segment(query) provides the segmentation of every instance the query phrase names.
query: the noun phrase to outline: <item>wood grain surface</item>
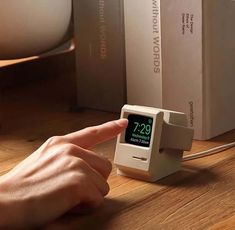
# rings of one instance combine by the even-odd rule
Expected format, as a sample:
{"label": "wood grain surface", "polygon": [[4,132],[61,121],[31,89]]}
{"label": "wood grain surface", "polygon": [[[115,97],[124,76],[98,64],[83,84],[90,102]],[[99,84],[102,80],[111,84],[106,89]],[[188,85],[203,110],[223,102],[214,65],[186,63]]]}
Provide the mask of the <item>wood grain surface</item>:
{"label": "wood grain surface", "polygon": [[[92,211],[85,209],[76,214],[67,214],[47,226],[42,227],[46,229],[145,229],[205,229],[216,230],[223,229],[230,230],[235,229],[235,148],[228,150],[215,155],[183,163],[182,170],[155,183],[148,183],[116,175],[116,169],[114,165],[109,181],[111,190],[100,208]],[[50,136],[63,134],[118,118],[119,114],[88,110],[77,110],[74,106],[75,101],[74,72],[73,56],[66,54],[66,56],[36,62],[24,64],[20,67],[10,69],[0,73],[0,77],[12,79],[1,87],[0,110],[0,174],[4,174],[40,146]],[[191,153],[193,153],[223,144],[235,141],[235,130],[208,141],[194,141]],[[103,154],[113,161],[115,146],[115,139],[95,147],[95,151]],[[9,84],[15,78],[21,77],[23,83]]]}

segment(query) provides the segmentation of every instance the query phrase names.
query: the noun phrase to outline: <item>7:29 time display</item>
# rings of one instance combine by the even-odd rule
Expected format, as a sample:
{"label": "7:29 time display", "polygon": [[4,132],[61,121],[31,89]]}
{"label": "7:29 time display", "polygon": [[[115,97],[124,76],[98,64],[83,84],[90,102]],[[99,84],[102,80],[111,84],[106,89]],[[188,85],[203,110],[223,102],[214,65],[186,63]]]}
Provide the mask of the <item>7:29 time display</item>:
{"label": "7:29 time display", "polygon": [[129,122],[126,131],[125,139],[126,143],[130,143],[130,144],[142,146],[147,147],[149,147],[151,139],[151,135],[153,122],[153,118],[151,117],[144,116],[137,114],[130,114],[128,117]]}
{"label": "7:29 time display", "polygon": [[145,135],[149,135],[151,132],[151,126],[152,125],[143,123],[135,122],[134,123],[135,127],[133,131],[134,132],[138,132],[140,134]]}

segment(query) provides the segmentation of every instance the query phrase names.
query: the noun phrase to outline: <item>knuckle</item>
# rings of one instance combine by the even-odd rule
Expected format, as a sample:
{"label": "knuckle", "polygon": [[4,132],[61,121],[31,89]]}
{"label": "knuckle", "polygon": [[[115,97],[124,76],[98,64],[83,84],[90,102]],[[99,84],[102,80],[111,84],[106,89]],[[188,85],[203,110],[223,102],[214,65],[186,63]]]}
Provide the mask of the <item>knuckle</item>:
{"label": "knuckle", "polygon": [[64,163],[66,168],[73,173],[83,176],[82,174],[84,174],[86,170],[87,166],[85,161],[83,159],[75,157],[72,156],[65,151],[64,154]]}
{"label": "knuckle", "polygon": [[65,144],[64,147],[64,152],[69,155],[72,155],[77,152],[77,147],[75,145],[68,143],[69,144]]}
{"label": "knuckle", "polygon": [[108,194],[110,190],[109,184],[107,182],[104,187],[104,195],[103,193],[104,196]]}
{"label": "knuckle", "polygon": [[70,172],[67,178],[67,180],[72,184],[70,185],[75,186],[76,185],[79,178],[79,173],[78,173],[74,171]]}
{"label": "knuckle", "polygon": [[73,171],[71,174],[71,175],[70,179],[74,181],[74,183],[75,181],[77,186],[79,184],[80,187],[82,185],[83,187],[86,183],[87,179],[87,175],[78,171]]}
{"label": "knuckle", "polygon": [[112,164],[107,158],[106,161],[108,163],[106,163],[108,174],[110,174],[112,170]]}
{"label": "knuckle", "polygon": [[87,186],[88,180],[88,179],[86,175],[85,174],[74,171],[72,172],[70,172],[67,178],[67,180],[69,184],[70,189],[75,192],[76,195],[77,193],[77,191],[84,192],[88,191],[87,190],[88,184]]}
{"label": "knuckle", "polygon": [[58,155],[59,157],[63,157],[67,158],[75,155],[77,151],[77,149],[75,145],[68,143],[64,143],[60,144],[60,145],[58,149]]}
{"label": "knuckle", "polygon": [[85,171],[87,168],[88,167],[86,162],[82,159],[80,158],[76,158],[76,168],[80,170],[81,171]]}
{"label": "knuckle", "polygon": [[91,127],[86,128],[86,131],[90,134],[88,135],[95,136],[99,137],[99,133],[100,133],[98,128],[95,126]]}
{"label": "knuckle", "polygon": [[[62,155],[64,169],[67,171],[72,172],[70,173],[76,172],[77,167],[76,164],[76,160],[74,159],[75,158],[70,156],[66,153],[63,154],[65,155]],[[60,157],[61,159],[61,156]]]}
{"label": "knuckle", "polygon": [[76,188],[82,191],[86,192],[88,188],[89,179],[87,175],[84,173],[77,173],[75,177],[76,177]]}
{"label": "knuckle", "polygon": [[47,143],[46,141],[47,145],[52,146],[63,143],[64,142],[64,138],[61,136],[52,136],[54,137],[50,137],[47,141]]}
{"label": "knuckle", "polygon": [[107,178],[110,174],[112,170],[112,164],[107,158],[103,158],[103,163],[104,161],[103,168],[104,172],[105,170],[105,175]]}

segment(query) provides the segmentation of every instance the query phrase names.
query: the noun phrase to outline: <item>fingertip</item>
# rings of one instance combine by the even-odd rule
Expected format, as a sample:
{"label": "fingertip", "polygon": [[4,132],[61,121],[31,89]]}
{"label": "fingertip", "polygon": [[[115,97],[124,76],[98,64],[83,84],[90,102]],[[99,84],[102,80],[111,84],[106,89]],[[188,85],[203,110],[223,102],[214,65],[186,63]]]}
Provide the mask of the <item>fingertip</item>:
{"label": "fingertip", "polygon": [[121,128],[126,128],[128,125],[128,119],[124,118],[122,118],[115,121]]}

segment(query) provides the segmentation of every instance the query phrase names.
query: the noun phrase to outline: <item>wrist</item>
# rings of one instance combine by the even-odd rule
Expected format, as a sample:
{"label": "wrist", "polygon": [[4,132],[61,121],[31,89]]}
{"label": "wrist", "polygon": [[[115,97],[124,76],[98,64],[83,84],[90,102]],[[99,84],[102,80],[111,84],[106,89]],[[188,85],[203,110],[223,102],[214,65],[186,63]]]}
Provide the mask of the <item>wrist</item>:
{"label": "wrist", "polygon": [[9,188],[11,187],[9,183],[9,179],[4,176],[0,177],[0,229],[5,228],[15,227],[19,227],[18,223],[22,213],[19,213],[18,203],[15,198],[14,193],[11,192]]}
{"label": "wrist", "polygon": [[0,228],[7,227],[9,220],[9,215],[7,213],[8,211],[7,210],[8,198],[6,192],[6,187],[4,182],[3,177],[0,177]]}

